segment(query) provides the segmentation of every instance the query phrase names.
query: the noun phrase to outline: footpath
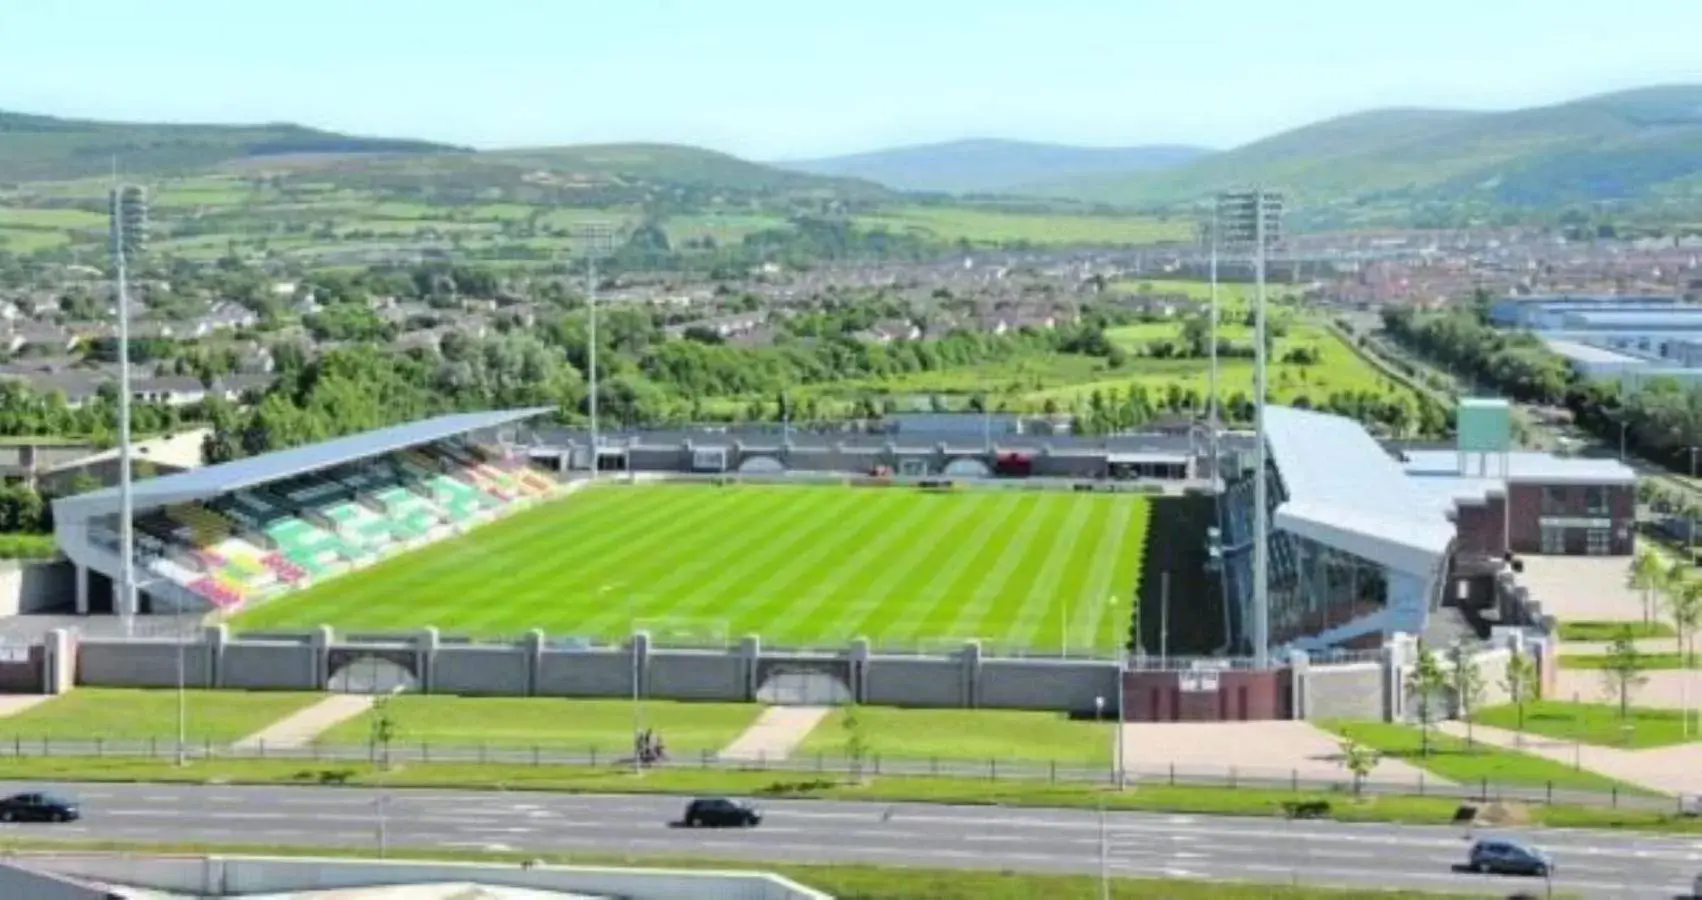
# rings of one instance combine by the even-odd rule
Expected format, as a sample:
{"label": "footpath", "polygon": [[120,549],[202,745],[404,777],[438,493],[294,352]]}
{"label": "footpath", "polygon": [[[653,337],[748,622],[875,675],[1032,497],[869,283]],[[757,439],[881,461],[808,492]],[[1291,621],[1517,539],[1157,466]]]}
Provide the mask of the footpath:
{"label": "footpath", "polygon": [[[1702,743],[1641,750],[1626,750],[1501,729],[1476,724],[1472,729],[1475,740],[1494,746],[1526,753],[1597,774],[1661,794],[1702,794]],[[1465,723],[1450,721],[1437,724],[1438,730],[1464,740],[1467,733]]]}

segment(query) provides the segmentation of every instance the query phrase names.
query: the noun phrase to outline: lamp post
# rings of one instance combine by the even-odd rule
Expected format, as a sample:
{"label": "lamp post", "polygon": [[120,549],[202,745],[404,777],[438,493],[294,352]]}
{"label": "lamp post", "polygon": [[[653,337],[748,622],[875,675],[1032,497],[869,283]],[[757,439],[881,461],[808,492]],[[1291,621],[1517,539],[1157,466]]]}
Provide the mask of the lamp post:
{"label": "lamp post", "polygon": [[186,623],[183,619],[184,611],[180,604],[178,608],[176,673],[177,689],[177,732],[176,763],[179,767],[187,764],[186,670],[187,634]]}

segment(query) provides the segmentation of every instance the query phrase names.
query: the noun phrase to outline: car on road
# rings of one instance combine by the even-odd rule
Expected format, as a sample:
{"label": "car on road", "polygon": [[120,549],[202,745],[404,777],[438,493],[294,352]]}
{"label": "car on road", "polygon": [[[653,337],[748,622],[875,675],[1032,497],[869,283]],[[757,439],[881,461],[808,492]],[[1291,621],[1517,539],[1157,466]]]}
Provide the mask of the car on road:
{"label": "car on road", "polygon": [[76,802],[67,798],[45,793],[34,792],[13,795],[0,800],[0,822],[70,822],[80,818],[80,809]]}
{"label": "car on road", "polygon": [[1467,866],[1471,871],[1482,873],[1526,875],[1546,877],[1554,873],[1553,861],[1547,853],[1515,840],[1500,838],[1478,840],[1470,850]]}
{"label": "car on road", "polygon": [[688,827],[755,827],[762,822],[762,814],[755,806],[747,802],[723,797],[695,798],[687,806],[682,819],[683,824]]}

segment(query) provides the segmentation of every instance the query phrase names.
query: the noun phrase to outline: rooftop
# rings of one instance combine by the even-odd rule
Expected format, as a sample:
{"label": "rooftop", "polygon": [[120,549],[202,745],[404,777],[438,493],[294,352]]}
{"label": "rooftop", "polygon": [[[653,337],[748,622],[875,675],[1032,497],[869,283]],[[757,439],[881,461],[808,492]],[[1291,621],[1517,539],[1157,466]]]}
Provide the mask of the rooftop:
{"label": "rooftop", "polygon": [[[133,505],[140,510],[205,499],[245,488],[483,429],[498,427],[545,414],[552,408],[537,408],[453,414],[356,434],[322,442],[213,465],[187,472],[135,482],[132,489]],[[117,510],[119,500],[118,488],[108,488],[54,501],[54,515],[64,522]]]}
{"label": "rooftop", "polygon": [[1633,356],[1575,341],[1551,338],[1544,341],[1553,352],[1573,362],[1588,364],[1613,364],[1636,365],[1646,363],[1642,359]]}
{"label": "rooftop", "polygon": [[1359,424],[1342,416],[1285,407],[1266,407],[1265,420],[1268,445],[1288,498],[1275,512],[1283,528],[1402,571],[1427,574],[1445,554],[1454,538],[1454,529],[1438,507],[1433,495],[1415,486],[1402,469]]}
{"label": "rooftop", "polygon": [[1522,451],[1505,454],[1505,470],[1501,460],[1493,453],[1480,462],[1479,454],[1468,454],[1467,470],[1462,471],[1460,454],[1454,451],[1409,450],[1404,452],[1402,463],[1407,474],[1421,479],[1434,477],[1449,478],[1474,477],[1498,481],[1503,479],[1516,483],[1559,484],[1636,484],[1636,471],[1618,460],[1586,457],[1563,457],[1541,452]]}

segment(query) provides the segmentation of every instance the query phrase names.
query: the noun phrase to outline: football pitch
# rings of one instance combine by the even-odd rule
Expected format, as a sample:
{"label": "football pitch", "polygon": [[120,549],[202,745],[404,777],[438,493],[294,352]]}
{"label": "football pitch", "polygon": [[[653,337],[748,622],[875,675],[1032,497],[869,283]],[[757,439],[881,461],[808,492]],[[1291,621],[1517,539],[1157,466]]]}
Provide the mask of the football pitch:
{"label": "football pitch", "polygon": [[770,645],[838,647],[864,635],[878,648],[944,649],[971,637],[998,648],[1026,648],[1046,652],[1113,651],[1125,645],[1146,542],[1149,500],[1138,495],[1016,491],[927,492],[905,487],[667,484],[611,484],[591,488],[254,608],[232,622],[238,630],[305,628],[325,623],[343,630],[384,631],[436,626],[445,633],[511,637],[537,627],[554,638],[620,639],[638,625],[660,642],[735,641],[754,632]]}

